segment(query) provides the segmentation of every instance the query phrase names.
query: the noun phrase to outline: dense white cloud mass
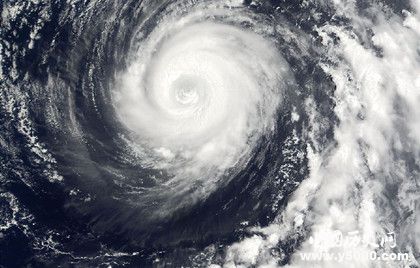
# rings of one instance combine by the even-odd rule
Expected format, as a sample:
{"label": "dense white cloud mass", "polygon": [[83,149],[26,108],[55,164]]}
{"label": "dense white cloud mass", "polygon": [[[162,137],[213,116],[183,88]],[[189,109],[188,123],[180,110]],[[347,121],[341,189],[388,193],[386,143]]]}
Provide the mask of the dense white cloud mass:
{"label": "dense white cloud mass", "polygon": [[253,149],[260,138],[274,129],[274,117],[281,102],[286,84],[293,82],[287,65],[278,52],[273,42],[256,33],[241,28],[236,24],[248,18],[246,13],[243,18],[234,18],[232,25],[203,21],[203,16],[226,16],[232,13],[221,8],[216,4],[197,6],[185,16],[176,16],[177,9],[171,10],[174,14],[162,20],[147,38],[142,41],[130,56],[128,68],[117,77],[119,81],[114,92],[115,105],[121,121],[131,130],[135,141],[135,151],[142,155],[141,160],[144,165],[153,168],[162,168],[173,174],[173,178],[164,184],[171,188],[163,190],[170,196],[184,195],[195,182],[206,186],[187,200],[200,198],[211,193],[223,174],[229,169],[247,162]]}

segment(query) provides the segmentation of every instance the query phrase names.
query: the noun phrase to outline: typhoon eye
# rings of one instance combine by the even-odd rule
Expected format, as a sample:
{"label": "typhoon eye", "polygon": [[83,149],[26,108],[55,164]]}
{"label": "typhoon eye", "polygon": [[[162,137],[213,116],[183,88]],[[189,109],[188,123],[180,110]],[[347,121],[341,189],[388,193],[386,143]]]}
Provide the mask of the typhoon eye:
{"label": "typhoon eye", "polygon": [[200,101],[200,99],[205,98],[206,86],[206,82],[198,77],[183,75],[178,78],[172,83],[173,87],[171,90],[172,92],[172,98],[174,98],[176,102],[182,105],[193,105]]}

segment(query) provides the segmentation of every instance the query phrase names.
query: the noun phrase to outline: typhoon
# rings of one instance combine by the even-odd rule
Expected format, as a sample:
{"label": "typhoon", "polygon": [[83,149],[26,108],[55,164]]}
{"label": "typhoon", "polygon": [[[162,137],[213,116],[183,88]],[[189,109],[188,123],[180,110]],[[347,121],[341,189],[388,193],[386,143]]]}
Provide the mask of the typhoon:
{"label": "typhoon", "polygon": [[420,2],[416,0],[307,0],[291,1],[183,0],[141,1],[76,0],[58,1],[2,1],[0,27],[0,267],[210,267],[214,268],[285,267],[420,267]]}

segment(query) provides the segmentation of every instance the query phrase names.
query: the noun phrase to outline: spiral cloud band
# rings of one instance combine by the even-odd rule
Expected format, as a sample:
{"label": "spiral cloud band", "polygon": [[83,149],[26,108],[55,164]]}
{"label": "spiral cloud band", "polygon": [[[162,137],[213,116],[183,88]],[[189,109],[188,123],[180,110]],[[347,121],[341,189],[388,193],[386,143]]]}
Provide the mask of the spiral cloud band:
{"label": "spiral cloud band", "polygon": [[114,96],[115,108],[121,121],[131,131],[131,135],[143,156],[141,160],[143,165],[159,169],[166,169],[172,178],[163,184],[169,187],[172,195],[184,194],[197,179],[204,188],[200,191],[209,193],[226,169],[232,168],[240,161],[246,161],[261,136],[266,134],[274,129],[274,117],[281,100],[287,81],[291,80],[286,63],[279,54],[274,44],[260,35],[228,22],[224,23],[209,20],[201,16],[228,16],[227,12],[219,9],[211,9],[206,12],[192,12],[180,17],[167,14],[155,29],[138,44],[132,44],[133,48],[128,64],[128,68],[119,74]]}

